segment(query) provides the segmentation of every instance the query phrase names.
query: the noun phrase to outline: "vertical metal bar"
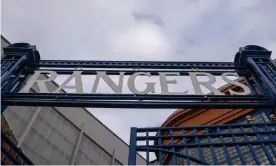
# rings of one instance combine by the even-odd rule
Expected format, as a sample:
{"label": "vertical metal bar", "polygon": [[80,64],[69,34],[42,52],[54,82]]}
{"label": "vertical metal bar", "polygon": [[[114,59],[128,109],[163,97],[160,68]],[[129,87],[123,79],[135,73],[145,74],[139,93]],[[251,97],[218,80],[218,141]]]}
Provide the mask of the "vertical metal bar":
{"label": "vertical metal bar", "polygon": [[7,87],[5,87],[3,92],[5,93],[6,92],[12,92],[12,89],[13,91],[16,87],[14,86],[19,84],[18,80],[20,79],[24,69],[23,67],[21,70],[20,68],[20,71],[16,73],[15,78],[14,78],[11,80],[9,80]]}
{"label": "vertical metal bar", "polygon": [[249,77],[245,76],[243,77],[246,84],[250,89],[253,95],[257,95],[257,93],[253,86],[249,83],[248,78]]}
{"label": "vertical metal bar", "polygon": [[[246,165],[246,162],[244,158],[244,155],[241,151],[239,147],[239,145],[235,145],[238,155],[239,159],[240,158],[242,165]],[[232,128],[230,127],[229,126],[229,130],[231,134],[233,142],[235,143],[238,142],[233,134]]]}
{"label": "vertical metal bar", "polygon": [[8,70],[6,69],[9,69],[11,65],[13,65],[16,61],[15,57],[17,56],[11,56],[11,58],[9,59],[4,59],[0,61],[5,63],[1,64],[1,69],[1,71],[4,66],[3,72],[2,70],[1,73],[2,71],[2,74]]}
{"label": "vertical metal bar", "polygon": [[[267,68],[270,68],[267,63],[265,64],[262,65],[262,64],[258,66],[261,68],[259,69],[263,69],[262,70],[267,77],[269,77],[273,84],[275,82],[273,76],[272,78],[269,72],[268,72],[265,67],[269,67]],[[266,66],[264,67],[263,65],[264,65]]]}
{"label": "vertical metal bar", "polygon": [[[276,158],[276,151],[275,151],[273,146],[270,142],[269,145],[269,146],[271,150],[274,155],[274,158]],[[267,125],[265,125],[265,130],[271,132],[269,131],[272,131],[270,128],[269,129]],[[273,140],[274,140],[273,135],[270,133],[269,132],[270,139]]]}
{"label": "vertical metal bar", "polygon": [[74,165],[75,161],[79,148],[83,134],[84,126],[84,124],[82,124],[81,129],[79,134],[74,148],[73,151],[71,158],[69,163],[71,164],[69,165]]}
{"label": "vertical metal bar", "polygon": [[[275,163],[269,152],[266,147],[264,143],[261,143],[261,146],[265,154],[271,165],[275,165]],[[264,141],[264,139],[260,134],[256,134],[258,140]],[[256,128],[253,124],[252,127],[253,132],[258,132],[257,126]]]}
{"label": "vertical metal bar", "polygon": [[274,84],[273,86],[273,84],[263,72],[260,68],[255,62],[252,58],[249,57],[247,60],[247,61],[249,64],[253,69],[259,77],[270,90],[271,92],[268,94],[266,95],[269,95],[271,100],[274,101],[276,100],[275,97],[276,99],[276,88]]}
{"label": "vertical metal bar", "polygon": [[136,165],[136,154],[137,138],[137,129],[136,127],[132,127],[131,129],[130,136],[130,141],[129,152],[128,165]]}
{"label": "vertical metal bar", "polygon": [[12,88],[10,91],[11,92],[13,92],[20,83],[21,82],[17,82]]}
{"label": "vertical metal bar", "polygon": [[[214,146],[212,145],[210,145],[210,148],[213,160],[214,160],[214,165],[219,165],[216,155],[214,148]],[[213,143],[209,135],[210,134],[207,127],[206,129],[205,127],[205,131],[207,136],[208,142],[209,144],[213,144]]]}
{"label": "vertical metal bar", "polygon": [[251,74],[250,74],[253,80],[261,94],[264,95],[265,93],[265,89],[264,91],[263,84],[257,79],[261,79],[257,77],[256,76],[255,74],[251,72]]}
{"label": "vertical metal bar", "polygon": [[[2,70],[4,71],[1,71],[2,75],[3,75],[7,72],[11,65],[12,66],[14,63],[14,61],[5,61],[5,63],[1,66],[6,65],[8,66],[4,66],[6,67]],[[9,64],[4,64],[7,63],[10,62]]]}
{"label": "vertical metal bar", "polygon": [[1,60],[1,73],[2,75],[5,71],[6,67],[5,68],[3,67],[7,64],[6,63],[10,62],[7,60]]}
{"label": "vertical metal bar", "polygon": [[5,86],[8,85],[8,81],[7,81],[3,83],[1,83],[1,93],[3,93],[2,89],[5,89]]}
{"label": "vertical metal bar", "polygon": [[12,92],[19,92],[26,82],[29,80],[30,76],[31,75],[25,75],[24,77],[20,77],[18,82],[19,84],[14,87],[11,91]]}
{"label": "vertical metal bar", "polygon": [[19,60],[8,70],[10,71],[8,71],[3,75],[1,77],[1,84],[2,84],[7,81],[10,76],[20,67],[21,67],[22,64],[26,61],[27,57],[24,55],[25,56],[21,56]]}
{"label": "vertical metal bar", "polygon": [[[198,146],[197,145],[197,150],[199,155],[199,159],[205,162],[205,160],[204,155],[200,146],[200,142],[198,137],[199,136],[195,136],[195,142]],[[195,128],[194,127],[193,131],[195,135],[197,135],[197,129]]]}
{"label": "vertical metal bar", "polygon": [[111,165],[115,165],[115,149],[113,149],[112,156],[112,158]]}
{"label": "vertical metal bar", "polygon": [[42,108],[43,107],[38,107],[33,114],[33,115],[26,127],[23,131],[18,140],[18,142],[17,147],[21,147],[23,142],[24,142],[24,141],[32,126],[40,112]]}
{"label": "vertical metal bar", "polygon": [[[176,165],[176,156],[174,152],[175,152],[175,148],[173,146],[172,149],[172,153],[173,151],[172,158],[172,165]],[[170,142],[171,145],[174,145],[174,141],[173,137],[171,137]],[[171,128],[170,131],[169,135],[172,136],[173,136],[173,133]]]}
{"label": "vertical metal bar", "polygon": [[[181,134],[182,135],[184,136],[183,139],[183,144],[186,145],[187,143],[186,137],[183,135],[185,135],[185,133],[184,129],[182,129]],[[185,153],[188,157],[189,155],[189,154],[187,146],[185,146]],[[190,159],[189,158],[185,159],[187,160],[187,165],[190,165]]]}
{"label": "vertical metal bar", "polygon": [[[260,165],[260,161],[259,161],[258,157],[257,157],[254,149],[250,143],[250,142],[246,134],[244,134],[244,139],[245,137],[246,142],[248,142],[249,149],[253,157],[256,164],[256,165]],[[244,132],[244,129],[241,125],[240,130],[241,128],[241,132]]]}
{"label": "vertical metal bar", "polygon": [[[147,148],[146,153],[146,165],[150,165],[149,158],[149,151]],[[149,145],[149,139],[148,141],[149,134],[147,130],[146,132],[146,145],[148,149]]]}
{"label": "vertical metal bar", "polygon": [[270,111],[268,110],[264,110],[264,112],[260,112],[260,116],[264,124],[265,123],[267,122],[263,116],[262,117],[262,113],[265,113],[265,117],[266,115],[268,119],[269,117],[268,112]]}
{"label": "vertical metal bar", "polygon": [[[159,160],[159,165],[163,165],[163,155],[162,151],[160,151],[158,152]],[[157,135],[158,133],[158,145],[162,145],[162,141],[160,137],[161,137],[161,133],[159,129]]]}
{"label": "vertical metal bar", "polygon": [[[223,137],[224,136],[220,135],[220,139],[222,144],[223,144],[223,147],[224,153],[226,157],[226,159],[229,165],[232,165],[232,163],[233,165],[232,160],[230,156],[226,146],[225,147]],[[218,134],[219,133],[221,133],[221,131],[219,127],[217,129]]]}

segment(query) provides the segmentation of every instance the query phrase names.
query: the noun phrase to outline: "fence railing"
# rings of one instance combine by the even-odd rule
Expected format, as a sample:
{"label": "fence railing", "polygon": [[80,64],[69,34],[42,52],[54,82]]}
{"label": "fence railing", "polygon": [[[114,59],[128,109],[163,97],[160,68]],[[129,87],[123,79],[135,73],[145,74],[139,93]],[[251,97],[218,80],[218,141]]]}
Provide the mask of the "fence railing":
{"label": "fence railing", "polygon": [[34,165],[28,157],[26,157],[22,151],[3,133],[1,133],[1,165]]}
{"label": "fence railing", "polygon": [[270,122],[268,123],[230,124],[222,125],[200,126],[178,127],[168,127],[146,128],[131,128],[131,135],[129,164],[135,164],[135,156],[130,154],[134,154],[137,152],[146,152],[146,157],[147,165],[150,165],[150,152],[154,152],[158,160],[158,164],[170,164],[174,165],[179,164],[183,165],[196,164],[212,164],[219,165],[224,164],[231,165],[240,164],[244,165],[249,164],[253,165],[268,164],[275,165],[276,161],[276,122]]}

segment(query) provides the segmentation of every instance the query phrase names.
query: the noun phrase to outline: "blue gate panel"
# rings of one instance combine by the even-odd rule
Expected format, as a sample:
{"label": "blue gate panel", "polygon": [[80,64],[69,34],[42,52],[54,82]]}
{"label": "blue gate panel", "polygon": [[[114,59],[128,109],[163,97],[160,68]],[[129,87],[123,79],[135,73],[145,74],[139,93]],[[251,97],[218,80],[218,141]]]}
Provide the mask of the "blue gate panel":
{"label": "blue gate panel", "polygon": [[[136,141],[141,143],[136,145],[136,150],[146,152],[147,164],[149,164],[149,152],[155,152],[156,155],[159,162],[158,164],[183,164],[187,165],[192,164],[233,165],[240,165],[245,164],[249,165],[268,164],[274,165],[276,162],[275,144],[276,145],[276,122],[271,122],[267,123],[243,124],[227,124],[223,125],[201,126],[179,127],[140,128],[132,129],[133,133],[136,129]],[[155,133],[155,136],[150,136],[147,133]],[[147,136],[137,136],[142,134],[146,133]],[[154,144],[149,144],[149,141],[154,141]]]}

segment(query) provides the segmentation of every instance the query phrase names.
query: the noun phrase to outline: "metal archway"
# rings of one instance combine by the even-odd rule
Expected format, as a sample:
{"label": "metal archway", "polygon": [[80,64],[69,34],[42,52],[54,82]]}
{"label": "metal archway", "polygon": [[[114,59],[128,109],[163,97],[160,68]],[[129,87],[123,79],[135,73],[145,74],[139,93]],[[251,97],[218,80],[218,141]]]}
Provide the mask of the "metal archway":
{"label": "metal archway", "polygon": [[[178,62],[124,61],[87,61],[53,60],[41,60],[38,50],[33,46],[27,43],[16,43],[4,49],[4,56],[1,60],[1,111],[3,112],[7,106],[13,105],[22,106],[49,106],[72,107],[123,108],[148,108],[152,109],[156,108],[160,109],[183,108],[260,108],[275,111],[276,107],[276,64],[270,59],[271,52],[262,47],[251,45],[240,49],[236,55],[234,62]],[[244,78],[246,85],[251,89],[252,94],[244,96],[236,95],[231,96],[211,95],[151,95],[147,94],[143,95],[129,94],[81,94],[39,93],[19,93],[19,91],[27,80],[28,76],[32,74],[36,71],[54,71],[59,74],[72,74],[78,67],[82,67],[82,74],[87,75],[96,75],[98,71],[104,71],[109,75],[118,75],[123,71],[127,76],[137,72],[133,69],[138,68],[143,72],[147,72],[154,76],[163,71],[170,72],[178,71],[180,76],[184,76],[189,75],[189,72],[207,72],[216,75],[220,75],[225,72],[236,72],[239,76]],[[130,166],[136,163],[136,155],[137,151],[146,149],[150,150],[154,150],[161,147],[160,151],[167,151],[166,148],[196,146],[202,147],[211,146],[221,146],[225,149],[226,146],[253,145],[259,145],[266,149],[266,145],[271,146],[275,141],[274,137],[266,141],[261,137],[256,141],[237,142],[230,144],[223,142],[219,144],[212,143],[191,145],[187,142],[180,145],[145,145],[145,147],[137,146],[136,142],[139,137],[137,137],[137,131],[149,131],[153,130],[152,128],[140,129],[131,132],[129,159]],[[172,139],[176,138],[181,139],[186,138],[186,134],[178,136],[169,135],[152,137],[147,136],[148,139],[157,139],[161,138]],[[276,163],[272,158],[276,156],[275,150],[272,150],[272,156],[268,151],[264,151],[271,165]],[[253,132],[241,132],[237,134],[261,136],[264,132],[255,131]],[[252,129],[259,125],[268,126],[275,126],[275,122],[261,124],[248,124]],[[204,135],[205,137],[212,136],[217,136],[221,137],[221,135],[209,133]],[[215,126],[217,130],[226,126],[232,128],[236,125],[229,126],[225,125],[223,126]],[[227,161],[231,163],[226,148],[225,152]],[[276,131],[268,131],[264,134],[274,134]],[[197,138],[201,135],[188,135]],[[227,135],[232,136],[238,133],[230,133]],[[165,130],[162,128],[154,128],[157,130]],[[200,125],[193,128],[196,129],[200,128]],[[257,86],[258,92],[253,86]],[[241,158],[242,164],[246,164]],[[215,155],[212,155],[215,162]],[[192,156],[184,155],[188,158]],[[202,156],[201,151],[198,155]],[[175,128],[169,128],[170,131]],[[176,130],[182,130],[183,128]]]}

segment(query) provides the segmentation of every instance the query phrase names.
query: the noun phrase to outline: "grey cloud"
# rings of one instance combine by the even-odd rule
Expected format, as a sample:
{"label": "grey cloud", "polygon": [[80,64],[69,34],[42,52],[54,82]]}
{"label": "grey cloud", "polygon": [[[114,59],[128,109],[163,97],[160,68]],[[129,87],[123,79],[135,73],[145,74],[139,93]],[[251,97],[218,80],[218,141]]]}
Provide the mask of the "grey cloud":
{"label": "grey cloud", "polygon": [[149,21],[150,21],[158,25],[158,26],[162,26],[160,27],[164,26],[164,23],[159,16],[155,15],[139,13],[135,13],[133,14],[136,19],[142,21],[146,21],[144,20]]}

